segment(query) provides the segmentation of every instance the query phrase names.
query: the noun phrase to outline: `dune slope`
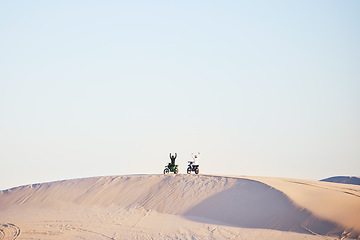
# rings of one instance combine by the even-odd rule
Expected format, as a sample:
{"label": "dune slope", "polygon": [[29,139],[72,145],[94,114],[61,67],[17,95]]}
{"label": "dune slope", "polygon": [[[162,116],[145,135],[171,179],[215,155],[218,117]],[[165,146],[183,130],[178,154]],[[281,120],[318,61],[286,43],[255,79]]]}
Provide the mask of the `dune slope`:
{"label": "dune slope", "polygon": [[[63,237],[66,231],[75,231],[84,235],[89,234],[94,238],[124,239],[134,237],[158,238],[177,237],[188,239],[200,233],[199,237],[225,238],[238,236],[245,233],[247,229],[269,229],[268,235],[270,239],[274,237],[272,230],[297,233],[291,237],[283,235],[276,237],[280,239],[301,239],[308,234],[313,235],[341,236],[345,233],[349,237],[357,237],[358,232],[353,229],[347,229],[340,222],[320,217],[297,203],[287,196],[285,191],[280,191],[270,185],[260,181],[243,178],[220,176],[188,175],[133,175],[127,176],[98,177],[29,185],[0,192],[0,212],[8,222],[18,222],[23,223],[38,222],[32,226],[32,230],[26,228],[20,236],[36,236],[40,230],[33,230],[40,228],[43,233],[45,224],[51,231],[42,235],[52,239]],[[69,219],[83,221],[79,226],[68,226]],[[167,227],[171,223],[177,223],[178,227],[175,232]],[[100,223],[106,223],[106,229],[97,229]],[[211,230],[210,226],[218,226],[218,231]],[[92,226],[90,231],[87,226]],[[52,225],[47,223],[56,222]]]}

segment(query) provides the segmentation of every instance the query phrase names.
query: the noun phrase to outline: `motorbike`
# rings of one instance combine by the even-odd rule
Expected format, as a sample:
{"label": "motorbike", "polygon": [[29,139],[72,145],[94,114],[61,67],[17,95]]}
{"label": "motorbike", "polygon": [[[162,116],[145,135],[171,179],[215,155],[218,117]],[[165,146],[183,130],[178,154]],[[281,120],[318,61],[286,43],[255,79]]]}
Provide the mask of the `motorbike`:
{"label": "motorbike", "polygon": [[178,165],[172,165],[168,164],[167,166],[166,164],[164,171],[163,170],[164,174],[166,174],[170,172],[174,172],[174,174],[178,174],[179,170],[178,169]]}
{"label": "motorbike", "polygon": [[187,170],[187,174],[191,174],[191,172],[195,172],[195,174],[199,174],[199,165],[195,165],[193,161],[188,161],[189,163]]}

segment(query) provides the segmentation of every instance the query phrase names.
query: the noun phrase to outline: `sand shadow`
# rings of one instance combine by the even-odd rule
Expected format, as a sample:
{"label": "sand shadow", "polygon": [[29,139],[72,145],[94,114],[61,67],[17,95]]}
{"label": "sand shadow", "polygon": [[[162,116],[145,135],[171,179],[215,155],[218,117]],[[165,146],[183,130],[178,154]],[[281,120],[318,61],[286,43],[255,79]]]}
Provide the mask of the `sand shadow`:
{"label": "sand shadow", "polygon": [[327,235],[339,235],[343,230],[339,225],[316,217],[310,212],[297,206],[283,193],[261,182],[245,179],[239,179],[237,183],[229,189],[219,193],[206,199],[183,214],[189,219],[201,222],[206,222],[206,218],[228,225],[246,228],[250,228],[271,229],[285,231],[290,231],[300,233]]}

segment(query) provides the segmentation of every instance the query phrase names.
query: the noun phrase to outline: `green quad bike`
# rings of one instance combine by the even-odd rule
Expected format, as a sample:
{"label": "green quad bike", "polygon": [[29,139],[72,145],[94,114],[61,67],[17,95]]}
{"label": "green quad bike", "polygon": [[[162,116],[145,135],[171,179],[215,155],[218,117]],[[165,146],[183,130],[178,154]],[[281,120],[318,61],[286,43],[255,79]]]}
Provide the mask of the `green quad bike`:
{"label": "green quad bike", "polygon": [[179,170],[178,169],[178,165],[172,165],[168,164],[167,166],[166,164],[164,171],[163,170],[164,174],[166,174],[170,172],[174,172],[174,174],[178,174]]}

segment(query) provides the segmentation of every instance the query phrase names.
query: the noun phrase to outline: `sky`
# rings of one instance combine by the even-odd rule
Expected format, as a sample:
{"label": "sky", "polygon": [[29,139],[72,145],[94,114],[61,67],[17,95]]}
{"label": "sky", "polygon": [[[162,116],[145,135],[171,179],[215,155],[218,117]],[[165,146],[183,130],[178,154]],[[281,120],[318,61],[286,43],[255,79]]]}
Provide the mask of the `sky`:
{"label": "sky", "polygon": [[356,0],[336,1],[327,0],[309,1],[229,1],[111,1],[1,1],[0,6],[0,168],[0,190],[27,184],[85,177],[136,174],[161,174],[169,160],[169,153],[177,153],[180,173],[185,173],[192,152],[200,152],[200,173],[296,178],[317,180],[332,176],[346,175],[360,176],[360,2]]}

